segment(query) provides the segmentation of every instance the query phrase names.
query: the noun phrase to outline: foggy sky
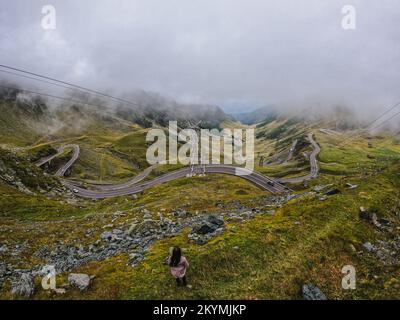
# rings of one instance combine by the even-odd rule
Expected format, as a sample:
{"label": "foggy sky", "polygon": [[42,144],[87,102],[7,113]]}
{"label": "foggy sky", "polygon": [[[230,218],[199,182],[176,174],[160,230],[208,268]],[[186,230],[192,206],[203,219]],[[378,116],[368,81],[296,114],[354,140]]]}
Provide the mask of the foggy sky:
{"label": "foggy sky", "polygon": [[[340,104],[348,105],[363,113],[377,112],[383,108],[400,100],[400,2],[396,0],[373,0],[347,1],[325,0],[150,0],[76,1],[0,0],[0,63],[40,73],[100,90],[112,90],[120,93],[138,89],[154,91],[182,102],[217,104],[233,111],[240,111],[269,104],[297,108],[310,104],[325,106]],[[42,5],[53,4],[57,11],[57,30],[46,30],[41,29]],[[346,4],[354,5],[357,11],[357,29],[349,31],[342,30],[342,7]]]}

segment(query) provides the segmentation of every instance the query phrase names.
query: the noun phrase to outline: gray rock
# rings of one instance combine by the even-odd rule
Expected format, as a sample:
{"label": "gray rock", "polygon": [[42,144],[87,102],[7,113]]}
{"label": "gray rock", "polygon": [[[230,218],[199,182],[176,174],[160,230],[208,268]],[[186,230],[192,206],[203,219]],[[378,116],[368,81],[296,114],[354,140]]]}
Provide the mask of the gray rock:
{"label": "gray rock", "polygon": [[216,215],[210,215],[206,217],[208,222],[217,226],[221,226],[224,225],[224,221],[223,218],[220,217]]}
{"label": "gray rock", "polygon": [[79,288],[81,291],[85,290],[90,286],[91,280],[90,276],[86,274],[79,274],[71,273],[68,277],[68,281],[71,286]]}
{"label": "gray rock", "polygon": [[327,300],[327,298],[323,292],[316,286],[313,284],[309,283],[302,286],[302,295],[305,300]]}
{"label": "gray rock", "polygon": [[341,191],[339,189],[335,188],[331,190],[330,190],[325,193],[326,196],[335,195],[341,193]]}
{"label": "gray rock", "polygon": [[56,288],[52,290],[54,291],[52,292],[54,292],[58,295],[62,295],[66,293],[66,289],[62,288]]}
{"label": "gray rock", "polygon": [[210,223],[206,221],[193,228],[193,233],[204,235],[216,231],[218,228],[218,226]]}
{"label": "gray rock", "polygon": [[187,216],[187,212],[184,210],[177,210],[179,211],[174,211],[173,214],[173,216],[180,218],[185,218]]}
{"label": "gray rock", "polygon": [[360,207],[359,214],[360,219],[366,220],[367,221],[379,228],[381,227],[381,225],[376,214],[372,212],[368,212],[364,207]]}
{"label": "gray rock", "polygon": [[365,242],[363,245],[363,246],[367,251],[371,252],[375,250],[375,247],[369,242]]}
{"label": "gray rock", "polygon": [[104,240],[111,240],[111,239],[113,235],[113,233],[108,231],[106,231],[101,234],[101,239]]}
{"label": "gray rock", "polygon": [[143,217],[145,219],[151,219],[152,217],[150,213],[145,213]]}
{"label": "gray rock", "polygon": [[133,267],[137,265],[141,260],[143,260],[144,257],[143,254],[139,253],[135,253],[137,252],[129,254],[129,264]]}
{"label": "gray rock", "polygon": [[123,231],[119,229],[116,229],[112,230],[112,233],[116,235],[119,235],[123,234]]}
{"label": "gray rock", "polygon": [[32,275],[28,273],[23,273],[19,279],[19,280],[12,283],[12,294],[22,296],[27,298],[31,297],[34,293],[35,289],[34,280]]}

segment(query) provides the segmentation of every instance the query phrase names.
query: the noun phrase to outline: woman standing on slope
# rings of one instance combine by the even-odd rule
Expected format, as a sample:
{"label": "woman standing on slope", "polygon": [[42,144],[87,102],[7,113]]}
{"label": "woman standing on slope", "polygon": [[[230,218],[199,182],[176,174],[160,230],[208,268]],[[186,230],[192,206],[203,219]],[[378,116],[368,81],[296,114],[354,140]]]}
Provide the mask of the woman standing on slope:
{"label": "woman standing on slope", "polygon": [[170,267],[171,273],[176,279],[177,285],[180,286],[182,285],[185,286],[187,285],[186,278],[186,271],[189,266],[189,264],[187,260],[184,256],[181,255],[181,250],[180,248],[176,246],[177,247],[173,247],[171,251],[171,255],[167,258],[167,262]]}

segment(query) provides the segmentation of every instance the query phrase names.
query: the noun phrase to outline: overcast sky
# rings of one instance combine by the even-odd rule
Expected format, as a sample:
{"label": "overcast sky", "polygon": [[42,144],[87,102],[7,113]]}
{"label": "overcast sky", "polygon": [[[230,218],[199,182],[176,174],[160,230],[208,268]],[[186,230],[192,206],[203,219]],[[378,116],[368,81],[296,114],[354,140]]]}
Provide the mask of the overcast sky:
{"label": "overcast sky", "polygon": [[[234,110],[252,108],[268,104],[297,106],[309,103],[318,103],[322,105],[346,104],[361,110],[380,110],[400,99],[400,0],[364,0],[360,1],[312,0],[116,0],[109,1],[0,0],[0,63],[25,69],[101,90],[112,89],[117,92],[139,89],[155,91],[183,102],[198,102],[216,104]],[[42,30],[42,5],[53,4],[57,12],[56,30]],[[354,5],[357,15],[356,30],[343,30],[341,22],[343,17],[342,8],[345,4]]]}

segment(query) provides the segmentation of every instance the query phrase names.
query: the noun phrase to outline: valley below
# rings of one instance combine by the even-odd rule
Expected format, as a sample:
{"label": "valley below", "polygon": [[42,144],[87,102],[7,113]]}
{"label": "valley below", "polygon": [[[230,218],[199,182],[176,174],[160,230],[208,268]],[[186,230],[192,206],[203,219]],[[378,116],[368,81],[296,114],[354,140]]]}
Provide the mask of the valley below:
{"label": "valley below", "polygon": [[[166,129],[165,118],[157,111],[147,114],[74,105],[51,109],[48,102],[21,103],[3,93],[0,108],[0,298],[5,299],[307,299],[311,298],[346,299],[400,299],[400,138],[389,131],[370,132],[357,128],[336,126],[331,119],[310,120],[289,115],[274,115],[254,124],[243,124],[217,110],[218,123],[208,123],[220,129],[235,127],[255,129],[255,171],[246,177],[235,174],[236,165],[212,164],[193,172],[189,166],[169,164],[149,165],[146,160],[146,134],[152,128]],[[190,262],[187,288],[177,288],[164,262],[171,246],[179,246]],[[343,267],[349,265],[356,269],[356,289],[346,289],[342,287]],[[41,282],[50,266],[56,269],[56,288],[45,290]],[[208,125],[202,114],[199,119]],[[184,125],[186,119],[177,122]]]}

